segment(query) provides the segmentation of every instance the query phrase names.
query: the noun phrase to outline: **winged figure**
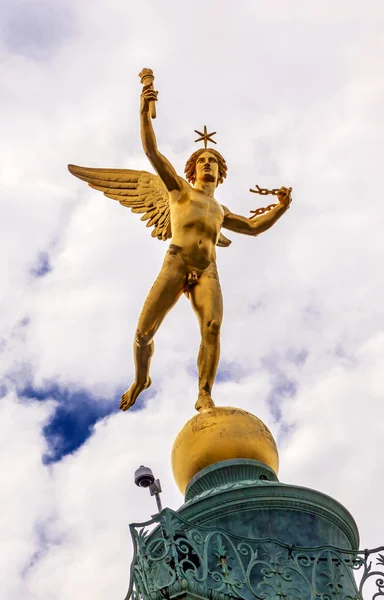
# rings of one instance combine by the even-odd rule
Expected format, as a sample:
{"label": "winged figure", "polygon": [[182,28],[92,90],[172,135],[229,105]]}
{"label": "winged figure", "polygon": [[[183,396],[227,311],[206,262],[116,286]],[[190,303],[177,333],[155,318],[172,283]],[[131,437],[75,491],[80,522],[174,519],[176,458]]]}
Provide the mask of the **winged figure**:
{"label": "winged figure", "polygon": [[157,175],[145,171],[93,168],[68,165],[70,172],[110,198],[139,214],[148,227],[153,227],[152,236],[164,241],[171,240],[162,268],[145,301],[139,320],[134,342],[135,380],[121,398],[120,409],[126,410],[133,406],[141,392],[152,384],[149,373],[151,358],[154,351],[154,337],[166,315],[184,292],[189,299],[200,323],[201,343],[198,358],[198,396],[195,408],[199,411],[214,406],[211,394],[220,355],[220,330],[223,312],[221,290],[216,265],[216,245],[226,247],[231,243],[221,231],[222,227],[237,233],[255,236],[270,228],[288,209],[291,201],[290,188],[282,187],[277,195],[278,203],[262,214],[257,214],[249,218],[233,213],[214,198],[216,187],[225,180],[227,172],[226,161],[216,149],[206,147],[206,140],[212,133],[205,136],[205,147],[194,152],[186,163],[185,172],[186,179],[179,176],[171,164],[158,149],[151,118],[157,94],[152,85],[143,87],[140,109],[141,135],[144,150]]}
{"label": "winged figure", "polygon": [[[145,171],[121,169],[88,168],[69,164],[68,169],[73,175],[85,181],[93,188],[104,193],[108,197],[118,201],[123,206],[130,208],[132,212],[142,214],[141,221],[147,221],[147,227],[153,227],[151,235],[160,240],[165,241],[172,238],[171,217],[169,199],[169,194],[160,177]],[[231,242],[221,232],[216,245],[223,247],[229,246]]]}

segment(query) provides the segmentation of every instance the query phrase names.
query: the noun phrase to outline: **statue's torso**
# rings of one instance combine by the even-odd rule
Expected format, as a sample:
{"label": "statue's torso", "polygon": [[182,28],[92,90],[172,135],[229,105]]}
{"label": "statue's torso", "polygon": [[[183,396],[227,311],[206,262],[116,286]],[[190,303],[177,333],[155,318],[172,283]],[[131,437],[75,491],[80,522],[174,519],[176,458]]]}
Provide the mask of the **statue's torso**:
{"label": "statue's torso", "polygon": [[172,232],[172,244],[181,248],[183,259],[189,266],[204,270],[216,257],[215,247],[219,236],[224,216],[224,210],[216,200],[203,192],[186,185],[178,196],[170,199],[171,222]]}

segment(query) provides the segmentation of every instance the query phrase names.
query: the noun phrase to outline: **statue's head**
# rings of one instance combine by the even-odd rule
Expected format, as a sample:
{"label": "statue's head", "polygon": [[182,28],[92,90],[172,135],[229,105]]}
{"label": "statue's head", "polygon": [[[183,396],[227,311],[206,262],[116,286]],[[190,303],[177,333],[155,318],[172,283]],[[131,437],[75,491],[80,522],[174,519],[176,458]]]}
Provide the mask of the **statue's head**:
{"label": "statue's head", "polygon": [[184,169],[187,181],[193,185],[195,184],[196,180],[207,181],[216,181],[216,187],[219,183],[223,183],[227,173],[227,168],[226,161],[219,152],[211,148],[201,148],[193,153],[188,160]]}

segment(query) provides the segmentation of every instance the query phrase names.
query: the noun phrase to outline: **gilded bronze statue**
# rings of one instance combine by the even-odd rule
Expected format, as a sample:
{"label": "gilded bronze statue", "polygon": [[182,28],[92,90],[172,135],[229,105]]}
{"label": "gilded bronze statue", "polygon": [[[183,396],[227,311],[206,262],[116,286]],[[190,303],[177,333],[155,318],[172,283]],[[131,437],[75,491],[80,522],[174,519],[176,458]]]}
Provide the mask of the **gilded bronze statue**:
{"label": "gilded bronze statue", "polygon": [[[270,228],[288,210],[291,200],[291,188],[282,187],[272,191],[278,198],[278,203],[265,209],[259,209],[249,218],[233,213],[214,198],[216,187],[225,180],[227,172],[226,162],[219,152],[212,148],[207,148],[207,141],[213,142],[205,127],[204,133],[198,132],[205,146],[195,151],[187,161],[185,169],[186,180],[178,175],[171,163],[159,152],[152,123],[158,94],[153,88],[153,73],[147,68],[140,74],[144,85],[141,97],[140,111],[141,137],[144,151],[157,175],[142,171],[123,169],[109,169],[87,168],[69,165],[70,172],[107,196],[130,208],[134,212],[144,214],[141,218],[153,227],[152,236],[162,240],[171,240],[162,268],[145,301],[139,320],[134,342],[135,380],[121,398],[120,408],[125,411],[134,405],[140,393],[151,385],[150,364],[154,349],[154,337],[165,317],[183,293],[187,295],[198,318],[201,334],[201,343],[198,358],[198,397],[195,407],[198,411],[214,406],[211,394],[218,365],[220,350],[220,329],[223,315],[222,296],[216,265],[216,246],[227,246],[231,243],[221,232],[222,227],[237,233],[256,236]],[[265,194],[267,190],[255,192]]]}

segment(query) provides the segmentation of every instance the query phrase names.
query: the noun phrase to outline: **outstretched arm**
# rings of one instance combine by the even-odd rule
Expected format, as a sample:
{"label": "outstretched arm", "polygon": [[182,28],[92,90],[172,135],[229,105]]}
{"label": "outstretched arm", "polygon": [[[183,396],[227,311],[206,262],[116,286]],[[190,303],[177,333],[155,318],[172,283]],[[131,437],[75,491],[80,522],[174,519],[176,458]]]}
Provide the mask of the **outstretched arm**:
{"label": "outstretched arm", "polygon": [[150,102],[157,101],[157,92],[151,89],[144,88],[141,97],[140,115],[141,129],[141,135],[144,152],[166,187],[169,192],[173,191],[177,191],[181,189],[181,185],[180,180],[174,168],[168,160],[159,152],[153,127],[149,111]]}
{"label": "outstretched arm", "polygon": [[278,197],[279,203],[267,212],[250,218],[232,213],[224,207],[225,213],[223,223],[223,227],[235,232],[248,235],[256,236],[270,228],[288,209],[291,202],[290,189],[282,187],[279,192]]}

